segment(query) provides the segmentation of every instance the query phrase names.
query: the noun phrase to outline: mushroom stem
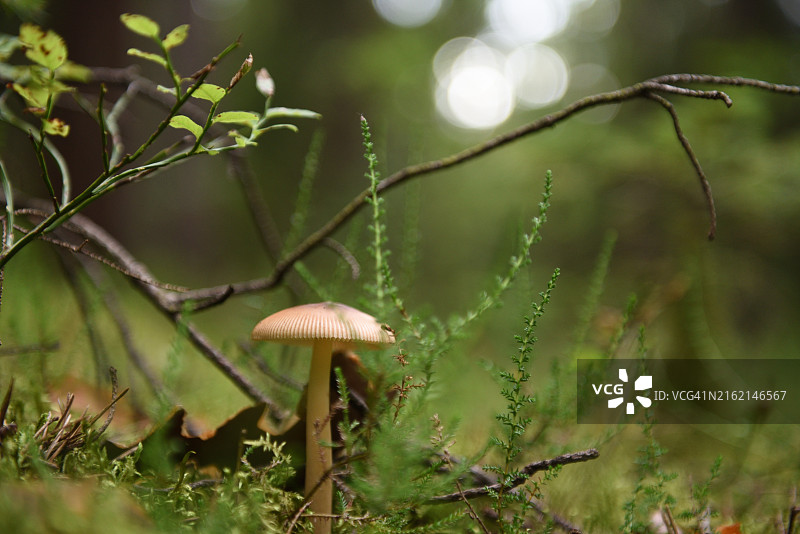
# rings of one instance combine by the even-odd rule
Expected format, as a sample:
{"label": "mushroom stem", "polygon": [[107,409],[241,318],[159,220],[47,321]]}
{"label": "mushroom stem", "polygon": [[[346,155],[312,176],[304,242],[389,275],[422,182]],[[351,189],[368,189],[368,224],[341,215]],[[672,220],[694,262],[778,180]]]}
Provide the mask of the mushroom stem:
{"label": "mushroom stem", "polygon": [[[332,340],[319,339],[314,342],[307,394],[306,431],[306,459],[305,490],[306,498],[332,464],[332,450],[326,444],[332,442],[329,413],[330,406],[329,394],[332,351]],[[331,514],[332,506],[332,481],[329,477],[321,483],[311,500],[310,509],[316,514]],[[331,521],[328,517],[314,520],[314,534],[328,533],[331,531]],[[315,423],[321,426],[318,432]]]}

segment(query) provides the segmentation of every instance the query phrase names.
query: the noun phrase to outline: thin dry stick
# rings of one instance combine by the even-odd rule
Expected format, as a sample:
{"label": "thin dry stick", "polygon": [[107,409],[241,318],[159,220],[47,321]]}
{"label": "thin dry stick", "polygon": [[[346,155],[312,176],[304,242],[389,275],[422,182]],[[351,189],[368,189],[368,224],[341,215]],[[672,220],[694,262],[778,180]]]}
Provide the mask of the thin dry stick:
{"label": "thin dry stick", "polygon": [[286,534],[291,534],[297,522],[301,516],[305,511],[311,504],[311,502],[307,500],[300,508],[297,512],[292,518],[290,523],[286,531]]}
{"label": "thin dry stick", "polygon": [[[554,466],[589,461],[599,457],[599,452],[595,449],[588,449],[588,450],[561,455],[551,459],[534,462],[527,465],[521,470],[522,476],[515,478],[510,485],[505,487],[506,490],[522,485],[536,472],[542,471]],[[445,495],[432,497],[427,501],[431,504],[437,504],[455,502],[465,498],[470,499],[485,496],[494,491],[499,491],[503,485],[500,482],[478,488],[473,488],[458,492]]]}
{"label": "thin dry stick", "polygon": [[490,534],[490,532],[480,517],[475,511],[467,498],[463,493],[463,489],[460,483],[457,479],[455,483],[462,500],[466,506],[468,510],[468,514],[470,518],[476,521],[481,529],[485,534]]}
{"label": "thin dry stick", "polygon": [[0,357],[7,356],[13,356],[22,354],[37,353],[45,353],[57,351],[61,345],[57,342],[44,343],[46,344],[0,348]]}
{"label": "thin dry stick", "polygon": [[[429,174],[467,162],[512,142],[555,125],[582,111],[598,106],[618,103],[636,98],[646,98],[665,104],[651,97],[658,92],[694,98],[719,100],[729,106],[733,103],[726,93],[716,90],[709,91],[689,89],[672,85],[677,83],[690,84],[710,84],[740,87],[751,87],[780,94],[800,95],[800,86],[774,84],[749,78],[686,74],[672,74],[658,77],[618,90],[585,97],[554,113],[457,153],[440,159],[405,167],[384,179],[377,186],[378,192],[383,192],[409,179]],[[217,300],[212,305],[219,304],[231,295],[271,289],[279,284],[295,263],[303,258],[359,211],[371,193],[367,188],[356,196],[325,224],[309,236],[278,262],[268,277],[220,286],[194,290],[180,296],[178,300]],[[698,174],[709,211],[710,223],[709,237],[715,236],[716,218],[711,190],[704,174]],[[680,140],[696,171],[700,168],[696,157],[673,115],[673,122]]]}
{"label": "thin dry stick", "polygon": [[540,504],[532,498],[528,501],[532,508],[543,517],[549,518],[553,523],[564,531],[570,533],[580,533],[582,530],[577,526],[571,523],[557,514],[545,511]]}
{"label": "thin dry stick", "polygon": [[798,517],[800,517],[800,507],[795,506],[790,509],[788,525],[786,532],[786,534],[793,534],[795,524]]}
{"label": "thin dry stick", "polygon": [[655,93],[650,93],[646,96],[663,106],[671,116],[676,134],[681,144],[689,158],[698,176],[707,204],[708,209],[710,216],[710,226],[708,236],[710,240],[714,239],[716,232],[716,211],[713,197],[710,185],[696,155],[687,138],[684,134],[680,125],[678,114],[674,106],[670,101]]}

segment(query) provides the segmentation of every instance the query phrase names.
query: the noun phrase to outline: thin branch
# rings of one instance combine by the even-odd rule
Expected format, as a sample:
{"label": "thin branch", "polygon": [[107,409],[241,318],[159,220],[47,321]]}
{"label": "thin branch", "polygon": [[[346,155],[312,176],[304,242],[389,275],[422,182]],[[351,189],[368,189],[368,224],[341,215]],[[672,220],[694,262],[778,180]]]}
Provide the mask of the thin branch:
{"label": "thin branch", "polygon": [[[561,455],[554,458],[530,463],[521,469],[522,476],[518,477],[511,481],[510,485],[505,487],[506,490],[514,488],[523,484],[534,474],[554,466],[583,462],[595,459],[599,457],[599,452],[595,449],[588,449],[588,450]],[[432,497],[428,501],[429,504],[436,504],[456,502],[464,498],[469,499],[486,496],[491,492],[499,491],[503,486],[501,483],[496,483],[477,488],[472,488],[457,492],[445,495]]]}
{"label": "thin branch", "polygon": [[60,346],[58,342],[51,342],[39,345],[36,345],[0,348],[0,357],[7,356],[14,356],[22,354],[56,352]]}
{"label": "thin branch", "polygon": [[556,525],[564,531],[570,533],[570,534],[583,532],[580,528],[562,517],[552,512],[545,511],[539,503],[532,498],[528,500],[531,507],[543,517],[547,517]]}
{"label": "thin branch", "polygon": [[357,259],[346,246],[333,238],[328,237],[322,240],[321,244],[329,248],[339,254],[342,259],[349,265],[351,272],[351,276],[353,280],[357,280],[360,275],[360,265]]}
{"label": "thin branch", "polygon": [[[710,187],[697,158],[676,120],[677,115],[671,104],[655,93],[666,93],[695,98],[719,99],[729,106],[731,101],[727,94],[720,91],[698,91],[676,86],[673,84],[712,84],[739,87],[751,87],[782,94],[800,95],[800,86],[774,84],[749,78],[686,74],[672,74],[658,77],[618,90],[590,96],[576,101],[561,110],[457,153],[440,159],[405,167],[381,181],[377,186],[378,192],[383,192],[405,181],[464,163],[521,138],[556,125],[575,114],[590,108],[617,103],[641,97],[655,101],[670,112],[676,132],[700,179],[711,219],[709,236],[713,237],[716,226],[716,216]],[[358,212],[371,192],[367,189],[356,196],[326,223],[278,261],[270,275],[262,278],[188,291],[181,295],[162,297],[162,301],[169,301],[166,309],[176,314],[187,301],[196,301],[195,311],[222,304],[229,296],[272,289],[280,284],[295,264],[320,245],[336,230]],[[123,71],[121,77],[130,76],[130,71]],[[152,172],[152,168],[141,172]]]}
{"label": "thin branch", "polygon": [[[222,352],[217,348],[191,323],[185,320],[179,311],[175,311],[175,294],[141,280],[156,280],[145,266],[107,232],[84,215],[76,214],[69,222],[71,228],[99,247],[123,269],[133,274],[131,278],[137,288],[161,311],[174,323],[183,325],[192,344],[210,361],[215,365],[244,393],[254,401],[264,403],[273,410],[279,420],[282,412],[277,404],[264,394],[229,361]],[[39,199],[19,199],[24,208],[43,211],[47,211],[47,204]]]}
{"label": "thin branch", "polygon": [[790,509],[789,515],[788,526],[785,534],[793,534],[793,533],[797,518],[800,517],[800,507],[795,506]]}
{"label": "thin branch", "polygon": [[482,531],[486,534],[490,534],[490,532],[484,523],[480,518],[473,508],[469,500],[464,494],[460,482],[456,479],[455,483],[462,501],[463,501],[468,510],[468,514],[471,518],[477,522]]}
{"label": "thin branch", "polygon": [[291,520],[286,531],[286,534],[291,534],[298,520],[311,504],[311,501],[307,501],[301,506]]}
{"label": "thin branch", "polygon": [[[739,87],[751,87],[776,93],[800,96],[800,86],[774,84],[749,78],[686,74],[672,74],[658,77],[617,90],[585,97],[556,112],[444,158],[405,167],[382,180],[377,187],[379,194],[410,179],[440,171],[472,160],[507,144],[556,125],[582,111],[599,106],[614,104],[638,98],[650,99],[664,106],[663,102],[654,99],[651,95],[666,93],[695,98],[722,100],[729,107],[732,102],[728,95],[720,91],[700,91],[678,87],[672,84],[712,84]],[[366,189],[356,196],[326,223],[311,234],[278,262],[268,277],[190,291],[179,297],[178,301],[216,299],[223,293],[228,296],[271,289],[278,285],[296,262],[302,259],[358,212],[364,205],[371,191]],[[695,155],[673,116],[673,123],[682,145],[689,156],[701,182],[711,220],[709,236],[713,237],[716,226],[716,215],[710,187]]]}
{"label": "thin branch", "polygon": [[[145,284],[149,284],[166,290],[179,292],[187,290],[183,287],[169,284],[165,284],[153,279],[142,278],[137,272],[130,271],[108,259],[92,252],[86,249],[89,239],[84,240],[81,244],[76,245],[68,242],[45,235],[41,235],[39,239],[77,254],[82,254],[119,272],[125,276]],[[38,214],[39,210],[21,209],[16,211],[17,214]],[[19,225],[14,225],[14,229],[25,235],[29,230]],[[65,224],[63,228],[68,228],[80,234],[80,227]]]}
{"label": "thin branch", "polygon": [[676,134],[683,148],[690,160],[695,170],[700,182],[707,205],[710,216],[710,225],[708,235],[709,240],[713,240],[716,234],[716,211],[713,197],[710,185],[696,155],[689,142],[682,130],[677,112],[674,106],[670,101],[659,95],[654,93],[648,93],[646,96],[660,104],[671,116]]}

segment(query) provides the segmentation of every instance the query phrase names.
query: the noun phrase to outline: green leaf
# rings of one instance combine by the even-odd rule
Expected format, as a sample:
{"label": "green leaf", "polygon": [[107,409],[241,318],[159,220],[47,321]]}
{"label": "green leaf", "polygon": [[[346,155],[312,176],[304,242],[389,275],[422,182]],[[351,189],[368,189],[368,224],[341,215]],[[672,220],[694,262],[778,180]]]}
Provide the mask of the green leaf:
{"label": "green leaf", "polygon": [[226,92],[223,88],[213,84],[207,83],[203,83],[190,95],[196,98],[210,101],[213,103],[217,103],[225,96]]}
{"label": "green leaf", "polygon": [[162,42],[164,47],[168,50],[180,45],[187,39],[189,26],[188,24],[184,24],[177,27],[170,31]]}
{"label": "green leaf", "polygon": [[183,115],[178,115],[171,118],[169,125],[174,128],[188,130],[198,139],[203,135],[203,128],[188,117]]}
{"label": "green leaf", "polygon": [[215,123],[219,122],[224,123],[236,123],[240,124],[251,125],[257,121],[260,117],[257,113],[241,111],[228,111],[220,113],[213,117],[212,122]]}
{"label": "green leaf", "polygon": [[320,114],[309,110],[280,107],[269,108],[266,116],[267,120],[275,118],[297,118],[318,119],[322,118]]}
{"label": "green leaf", "polygon": [[231,134],[235,141],[237,145],[241,148],[245,147],[247,144],[247,139],[242,136],[241,134],[237,135],[233,133],[231,133]]}
{"label": "green leaf", "polygon": [[64,137],[68,135],[71,127],[62,120],[58,118],[54,118],[42,121],[44,133],[51,135],[56,135]]}
{"label": "green leaf", "polygon": [[63,64],[67,56],[67,49],[64,40],[56,33],[51,30],[46,31],[38,26],[28,23],[23,23],[20,28],[20,32],[19,39],[26,50],[26,56],[32,61],[51,70],[55,70]]}
{"label": "green leaf", "polygon": [[153,53],[145,52],[135,48],[130,48],[127,52],[128,55],[139,57],[157,63],[165,68],[167,67],[167,63],[164,57]]}
{"label": "green leaf", "polygon": [[35,86],[27,87],[17,83],[14,83],[11,88],[20,95],[27,103],[31,107],[44,109],[47,105],[47,102],[50,92],[41,86]]}
{"label": "green leaf", "polygon": [[156,22],[147,17],[142,15],[126,13],[120,16],[120,19],[125,26],[130,30],[138,34],[148,37],[159,39],[160,28]]}

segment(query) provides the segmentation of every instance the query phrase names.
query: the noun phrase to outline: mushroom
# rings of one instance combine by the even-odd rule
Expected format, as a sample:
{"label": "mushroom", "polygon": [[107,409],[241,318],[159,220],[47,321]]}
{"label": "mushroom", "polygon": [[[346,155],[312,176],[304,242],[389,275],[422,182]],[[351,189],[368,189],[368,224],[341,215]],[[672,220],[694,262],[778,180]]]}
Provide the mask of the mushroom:
{"label": "mushroom", "polygon": [[[307,498],[312,490],[319,485],[311,501],[310,509],[316,514],[330,514],[332,505],[332,482],[329,476],[322,480],[326,472],[332,465],[332,451],[326,444],[331,442],[331,433],[329,411],[329,398],[331,359],[334,350],[351,349],[357,347],[374,349],[386,347],[394,343],[394,334],[391,329],[378,323],[374,317],[348,306],[332,302],[325,302],[297,306],[280,311],[260,321],[252,331],[252,339],[278,342],[289,345],[312,346],[312,358],[306,396],[306,453],[305,494]],[[330,532],[330,521],[325,520],[315,522],[315,533]]]}

